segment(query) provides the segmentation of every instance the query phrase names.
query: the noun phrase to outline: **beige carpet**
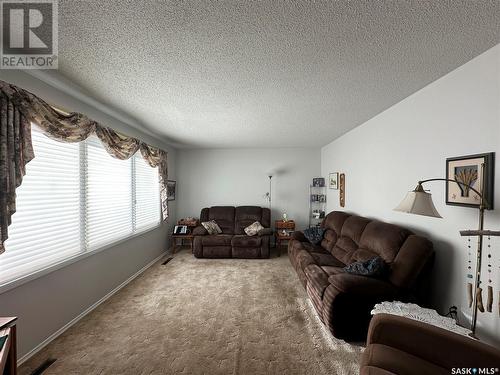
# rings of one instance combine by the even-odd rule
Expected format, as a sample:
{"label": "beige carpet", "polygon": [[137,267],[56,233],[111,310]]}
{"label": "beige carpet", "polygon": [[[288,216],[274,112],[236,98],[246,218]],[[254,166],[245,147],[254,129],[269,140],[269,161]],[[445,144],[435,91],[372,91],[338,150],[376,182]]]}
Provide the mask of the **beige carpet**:
{"label": "beige carpet", "polygon": [[44,374],[231,374],[358,374],[358,362],[362,348],[334,338],[326,331],[317,317],[286,255],[264,260],[218,260],[196,259],[185,249],[165,266],[156,264],[50,344],[21,367],[20,375],[28,374],[48,358],[57,358]]}

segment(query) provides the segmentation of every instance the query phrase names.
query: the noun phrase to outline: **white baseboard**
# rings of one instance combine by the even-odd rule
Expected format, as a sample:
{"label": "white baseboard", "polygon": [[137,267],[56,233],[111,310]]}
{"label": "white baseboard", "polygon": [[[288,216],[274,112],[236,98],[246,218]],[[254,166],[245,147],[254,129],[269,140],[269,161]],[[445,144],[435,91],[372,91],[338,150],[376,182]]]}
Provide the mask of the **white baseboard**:
{"label": "white baseboard", "polygon": [[38,352],[80,320],[112,296],[145,271],[162,258],[169,254],[165,252],[159,256],[154,259],[139,270],[134,274],[127,279],[96,302],[66,324],[48,337],[34,348],[27,353],[16,362],[19,367],[21,365]]}

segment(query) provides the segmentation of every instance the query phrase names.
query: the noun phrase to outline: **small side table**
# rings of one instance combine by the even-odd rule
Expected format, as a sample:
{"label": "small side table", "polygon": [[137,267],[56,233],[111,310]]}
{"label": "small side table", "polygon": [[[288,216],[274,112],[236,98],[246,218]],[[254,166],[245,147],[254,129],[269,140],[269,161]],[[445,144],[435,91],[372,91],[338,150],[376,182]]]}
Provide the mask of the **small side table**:
{"label": "small side table", "polygon": [[284,220],[275,220],[275,237],[276,245],[278,256],[282,255],[281,254],[281,247],[284,242],[288,242],[291,238],[291,234],[295,229],[295,222],[292,220],[282,221]]}
{"label": "small side table", "polygon": [[[186,239],[189,243],[191,251],[193,254],[193,249],[194,235],[190,234],[181,234],[175,235],[177,234],[172,234],[171,237],[173,240],[172,250],[172,254],[175,254],[177,250],[181,248],[184,242]],[[178,239],[180,239],[180,245],[176,244]]]}
{"label": "small side table", "polygon": [[371,312],[372,315],[383,313],[400,316],[419,321],[445,329],[449,331],[470,337],[471,330],[458,325],[454,319],[440,315],[435,310],[421,307],[417,304],[398,302],[400,301],[394,301],[392,302],[383,302],[375,305],[373,310]]}
{"label": "small side table", "polygon": [[0,375],[17,375],[17,358],[16,327],[17,317],[11,317],[9,318],[0,318],[0,332],[5,332],[7,335],[7,339],[4,344],[0,352]]}

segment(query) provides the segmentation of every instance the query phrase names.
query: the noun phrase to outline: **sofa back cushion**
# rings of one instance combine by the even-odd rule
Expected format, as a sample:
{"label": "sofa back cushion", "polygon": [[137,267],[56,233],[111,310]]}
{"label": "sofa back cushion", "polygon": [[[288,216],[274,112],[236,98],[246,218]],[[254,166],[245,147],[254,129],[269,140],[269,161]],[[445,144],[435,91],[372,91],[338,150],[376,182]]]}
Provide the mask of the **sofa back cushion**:
{"label": "sofa back cushion", "polygon": [[364,259],[352,259],[354,254],[359,248],[362,235],[365,228],[370,221],[369,219],[353,215],[346,219],[343,225],[338,239],[331,252],[336,258],[347,264],[360,260],[366,260]]}
{"label": "sofa back cushion", "polygon": [[214,206],[212,207],[203,209],[200,215],[200,221],[205,221],[214,220],[218,225],[221,229],[223,234],[234,234],[234,226],[235,208],[232,206]]}
{"label": "sofa back cushion", "polygon": [[235,211],[234,234],[240,235],[245,234],[244,229],[253,223],[257,221],[265,228],[270,228],[270,211],[268,208],[264,208],[257,206],[240,206],[236,207]]}
{"label": "sofa back cushion", "polygon": [[341,212],[334,211],[327,215],[322,224],[325,229],[325,234],[321,245],[339,260],[348,265],[354,262],[367,260],[378,256],[391,266],[389,280],[395,285],[402,288],[411,288],[417,280],[419,274],[426,264],[433,256],[433,247],[431,242],[424,238],[413,234],[410,230],[395,225]]}

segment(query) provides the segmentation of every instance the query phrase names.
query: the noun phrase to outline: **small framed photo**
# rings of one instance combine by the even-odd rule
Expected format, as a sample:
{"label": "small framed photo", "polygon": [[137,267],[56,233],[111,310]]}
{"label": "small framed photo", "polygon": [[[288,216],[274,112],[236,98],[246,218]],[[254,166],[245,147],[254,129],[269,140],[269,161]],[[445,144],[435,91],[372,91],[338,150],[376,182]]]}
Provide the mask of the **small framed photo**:
{"label": "small framed photo", "polygon": [[168,201],[172,201],[175,200],[176,190],[176,181],[171,180],[167,180],[167,199]]}
{"label": "small framed photo", "polygon": [[474,190],[482,192],[486,201],[485,208],[491,210],[495,207],[493,206],[494,192],[494,159],[495,153],[488,153],[448,158],[446,160],[446,178],[456,180],[472,187],[474,191],[467,186],[448,181],[446,183],[446,205],[452,205],[478,208],[480,204],[480,197]]}
{"label": "small framed photo", "polygon": [[185,225],[176,225],[174,228],[174,234],[179,235],[188,234],[188,227]]}
{"label": "small framed photo", "polygon": [[322,177],[318,177],[320,178],[313,178],[313,186],[316,187],[324,187],[325,185],[325,179]]}
{"label": "small framed photo", "polygon": [[330,173],[329,176],[329,188],[332,189],[338,189],[338,183],[339,173],[337,172],[333,173]]}

